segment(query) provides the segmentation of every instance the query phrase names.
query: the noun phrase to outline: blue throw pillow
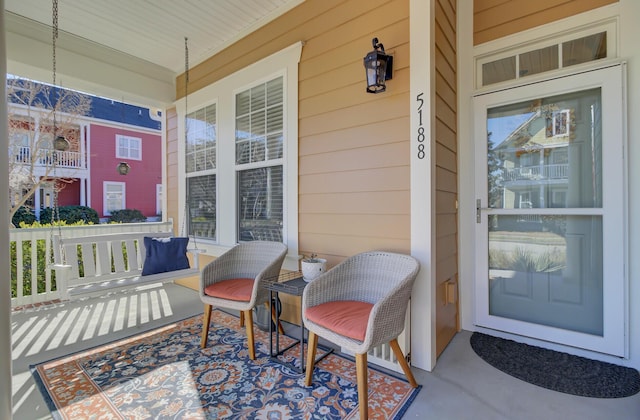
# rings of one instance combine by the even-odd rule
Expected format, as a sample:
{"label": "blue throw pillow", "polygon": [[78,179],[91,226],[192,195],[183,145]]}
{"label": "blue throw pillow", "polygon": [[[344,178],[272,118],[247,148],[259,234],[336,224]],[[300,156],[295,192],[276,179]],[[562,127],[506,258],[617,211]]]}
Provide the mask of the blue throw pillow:
{"label": "blue throw pillow", "polygon": [[160,238],[144,237],[144,243],[146,250],[146,254],[142,274],[142,276],[160,273],[190,268],[189,262],[186,253],[189,238],[184,237]]}

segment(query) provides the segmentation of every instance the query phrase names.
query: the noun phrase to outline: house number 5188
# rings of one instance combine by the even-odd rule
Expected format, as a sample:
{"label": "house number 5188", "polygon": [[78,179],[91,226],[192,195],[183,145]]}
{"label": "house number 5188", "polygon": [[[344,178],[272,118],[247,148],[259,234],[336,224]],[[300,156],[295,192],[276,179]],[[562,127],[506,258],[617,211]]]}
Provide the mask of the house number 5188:
{"label": "house number 5188", "polygon": [[424,100],[422,99],[423,93],[419,93],[416,98],[417,104],[418,121],[417,138],[418,143],[417,148],[417,155],[418,159],[425,159],[425,147],[424,143],[425,139],[425,130],[423,124],[423,108]]}

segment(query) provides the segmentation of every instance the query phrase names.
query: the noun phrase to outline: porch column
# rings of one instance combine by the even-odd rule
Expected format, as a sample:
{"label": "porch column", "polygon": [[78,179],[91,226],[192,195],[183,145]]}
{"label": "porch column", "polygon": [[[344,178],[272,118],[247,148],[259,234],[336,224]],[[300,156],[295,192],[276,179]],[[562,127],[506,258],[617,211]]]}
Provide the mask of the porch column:
{"label": "porch column", "polygon": [[[12,419],[12,390],[11,325],[10,281],[4,281],[4,288],[0,292],[0,418],[7,419]],[[6,98],[6,54],[5,11],[4,0],[0,0],[0,71],[3,75],[3,81],[0,87],[0,97]],[[8,138],[7,103],[3,99],[0,103],[0,148],[9,147]],[[2,205],[0,209],[0,234],[0,243],[9,245],[9,210],[7,205]],[[0,191],[8,192],[8,153],[0,153]],[[0,267],[4,267],[4,278],[10,278],[10,261],[9,246],[0,246]]]}
{"label": "porch column", "polygon": [[80,178],[80,203],[78,203],[82,206],[86,206],[86,193],[87,179],[85,178]]}
{"label": "porch column", "polygon": [[434,0],[410,0],[410,138],[411,254],[420,261],[421,267],[413,289],[411,304],[411,361],[413,366],[430,371],[435,367],[436,359],[435,249],[435,76],[435,44],[434,25],[435,9]]}
{"label": "porch column", "polygon": [[[41,187],[39,184],[34,193],[34,208],[36,220],[40,220],[41,206],[42,205],[41,200]],[[37,184],[40,180],[40,178],[38,178],[36,181]]]}

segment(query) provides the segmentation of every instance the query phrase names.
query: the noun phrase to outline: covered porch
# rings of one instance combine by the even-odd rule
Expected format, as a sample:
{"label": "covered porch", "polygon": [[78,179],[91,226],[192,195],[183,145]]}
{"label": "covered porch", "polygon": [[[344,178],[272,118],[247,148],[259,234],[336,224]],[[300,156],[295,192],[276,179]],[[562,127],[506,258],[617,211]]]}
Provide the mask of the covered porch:
{"label": "covered porch", "polygon": [[[285,149],[282,153],[284,207],[279,209],[284,223],[267,236],[281,240],[290,248],[285,268],[294,269],[301,255],[316,253],[333,265],[362,250],[381,249],[411,254],[423,265],[412,296],[410,337],[412,367],[423,389],[405,417],[462,418],[632,418],[640,406],[639,396],[618,400],[585,399],[542,389],[505,375],[480,360],[468,345],[472,331],[489,331],[478,325],[475,309],[477,302],[477,192],[474,185],[477,135],[473,130],[476,57],[505,51],[560,32],[601,23],[602,16],[617,23],[620,43],[615,56],[636,64],[638,56],[631,41],[639,34],[634,22],[640,11],[636,0],[596,1],[585,11],[584,2],[572,1],[559,22],[553,13],[537,10],[544,18],[533,28],[520,22],[512,32],[485,39],[477,26],[490,25],[500,13],[480,13],[476,23],[473,9],[487,7],[484,1],[413,0],[347,1],[299,0],[250,3],[246,22],[234,22],[242,12],[216,9],[165,10],[154,18],[147,18],[149,3],[129,15],[120,10],[96,10],[88,14],[110,13],[123,19],[121,33],[106,25],[101,38],[92,39],[72,29],[85,27],[80,3],[61,0],[60,19],[70,15],[72,23],[62,29],[58,52],[59,78],[65,86],[160,109],[163,116],[163,219],[174,219],[173,232],[180,233],[187,217],[188,173],[185,161],[186,115],[215,105],[221,113],[216,122],[217,144],[235,142],[235,95],[282,76],[290,108],[286,108]],[[121,291],[118,299],[145,300],[145,312],[128,312],[126,326],[111,295],[21,309],[0,315],[0,337],[7,337],[0,375],[8,378],[13,363],[13,388],[0,382],[0,395],[12,396],[15,418],[47,417],[47,410],[28,372],[29,365],[202,313],[193,290],[173,283],[150,289]],[[5,16],[7,71],[45,81],[50,79],[51,10],[36,0],[0,0]],[[227,147],[220,165],[200,174],[213,181],[219,213],[194,225],[205,259],[215,258],[241,239],[236,219],[239,212],[235,172],[255,167],[233,168],[234,152]],[[626,355],[618,357],[511,333],[497,334],[636,368],[640,367],[640,337],[636,332],[640,320],[638,276],[640,262],[630,257],[625,270],[624,318]],[[640,131],[640,119],[628,121],[628,195],[622,205],[629,216],[627,243],[617,251],[633,256],[639,248],[640,228],[632,216],[640,206],[635,162],[640,156],[635,139]],[[362,57],[370,48],[372,37],[379,37],[394,57],[394,75],[383,94],[365,94]],[[68,320],[69,313],[96,315],[100,325],[77,321],[77,331],[60,329],[39,339],[27,333],[32,327]],[[640,73],[635,65],[628,69],[628,115],[637,115]],[[518,181],[529,176],[521,172],[508,174]],[[563,171],[554,171],[548,178],[564,178]],[[191,56],[184,57],[187,34]],[[188,81],[185,72],[185,61],[191,62]],[[221,34],[217,28],[238,24]],[[285,55],[297,48],[297,58]],[[38,12],[26,19],[28,9]]]}
{"label": "covered porch", "polygon": [[[68,355],[173,323],[192,316],[202,316],[202,308],[196,291],[177,284],[167,283],[66,302],[62,302],[14,311],[12,317],[13,398],[15,419],[51,419],[46,403],[34,381],[30,366],[39,363]],[[452,341],[440,357],[436,368],[431,372],[412,367],[416,380],[423,387],[403,417],[407,419],[531,419],[563,420],[573,418],[600,420],[604,418],[632,419],[636,417],[640,403],[640,394],[624,399],[599,399],[579,397],[548,390],[514,378],[492,367],[476,355],[469,344],[471,332],[460,332]],[[285,332],[293,337],[297,334],[297,326],[285,322]]]}

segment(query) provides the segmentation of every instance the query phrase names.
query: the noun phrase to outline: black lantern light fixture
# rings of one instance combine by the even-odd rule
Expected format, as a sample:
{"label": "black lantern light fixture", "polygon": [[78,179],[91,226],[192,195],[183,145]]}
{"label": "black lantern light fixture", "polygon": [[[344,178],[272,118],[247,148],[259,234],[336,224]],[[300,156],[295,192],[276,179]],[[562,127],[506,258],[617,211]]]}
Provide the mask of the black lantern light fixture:
{"label": "black lantern light fixture", "polygon": [[59,135],[54,139],[53,143],[53,147],[55,151],[62,151],[60,152],[67,151],[70,147],[70,142],[63,136]]}
{"label": "black lantern light fixture", "polygon": [[392,72],[393,56],[385,54],[385,52],[383,44],[378,42],[378,38],[373,38],[372,42],[374,50],[368,53],[364,58],[364,66],[366,71],[367,85],[367,93],[377,93],[384,92],[386,88],[385,80],[392,79]]}
{"label": "black lantern light fixture", "polygon": [[117,166],[117,170],[120,175],[126,175],[128,174],[130,169],[130,165],[128,163],[124,162],[120,162]]}

